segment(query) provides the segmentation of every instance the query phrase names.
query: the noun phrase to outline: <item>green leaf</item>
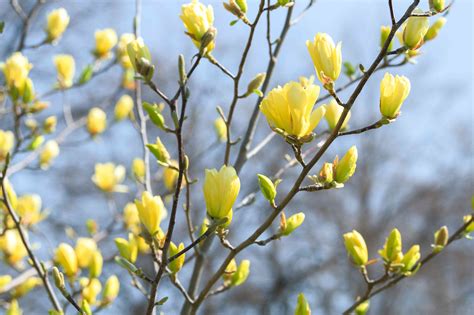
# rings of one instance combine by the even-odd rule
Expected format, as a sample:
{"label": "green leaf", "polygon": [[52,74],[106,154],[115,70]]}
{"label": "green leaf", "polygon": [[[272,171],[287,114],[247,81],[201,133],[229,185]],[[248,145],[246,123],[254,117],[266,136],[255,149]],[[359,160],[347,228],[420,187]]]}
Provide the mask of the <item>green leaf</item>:
{"label": "green leaf", "polygon": [[229,23],[230,26],[232,26],[236,24],[239,20],[237,19],[238,20],[234,20]]}
{"label": "green leaf", "polygon": [[0,34],[3,33],[5,25],[5,22],[4,21],[0,21]]}
{"label": "green leaf", "polygon": [[168,298],[169,297],[165,297],[161,299],[155,303],[155,306],[161,306],[165,304],[167,302]]}
{"label": "green leaf", "polygon": [[143,107],[148,114],[152,122],[158,127],[162,129],[165,129],[165,123],[163,115],[161,114],[157,105],[155,104],[151,104],[147,102],[143,102]]}
{"label": "green leaf", "polygon": [[78,83],[82,85],[89,81],[92,77],[93,73],[93,66],[89,64],[89,65],[86,66],[80,75]]}

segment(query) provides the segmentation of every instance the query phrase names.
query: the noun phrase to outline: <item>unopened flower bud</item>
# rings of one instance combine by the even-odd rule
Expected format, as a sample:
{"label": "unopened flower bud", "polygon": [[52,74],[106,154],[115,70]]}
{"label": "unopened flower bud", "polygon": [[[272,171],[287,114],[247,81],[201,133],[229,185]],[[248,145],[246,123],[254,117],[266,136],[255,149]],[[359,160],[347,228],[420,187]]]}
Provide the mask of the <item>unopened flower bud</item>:
{"label": "unopened flower bud", "polygon": [[430,9],[436,11],[436,12],[440,12],[444,10],[445,8],[445,0],[429,0]]}
{"label": "unopened flower bud", "polygon": [[[383,47],[388,38],[389,34],[390,34],[391,28],[390,26],[381,26],[380,41],[380,47]],[[388,52],[392,50],[393,46],[393,41],[391,41],[389,45],[387,50]]]}
{"label": "unopened flower bud", "polygon": [[333,168],[334,168],[332,163],[325,162],[322,167],[319,173],[318,179],[322,182],[328,184],[333,182]]}
{"label": "unopened flower bud", "polygon": [[39,101],[35,101],[31,107],[29,107],[29,112],[34,113],[38,113],[48,108],[49,107],[49,103],[47,102]]}
{"label": "unopened flower bud", "polygon": [[472,215],[467,215],[463,217],[463,220],[465,224],[466,224],[471,221],[472,221],[465,229],[464,231],[468,234],[474,231],[474,220],[473,222],[472,219]]}
{"label": "unopened flower bud", "polygon": [[130,232],[128,242],[126,239],[122,238],[115,238],[115,243],[120,255],[128,261],[132,263],[136,262],[138,252],[138,248],[135,236],[131,233]]}
{"label": "unopened flower bud", "polygon": [[69,245],[65,243],[61,243],[58,247],[55,252],[55,262],[62,266],[66,275],[69,277],[76,275],[78,268],[78,263],[76,254],[73,248]]}
{"label": "unopened flower bud", "polygon": [[178,60],[178,66],[180,82],[182,84],[186,83],[187,77],[185,66],[185,60],[183,55],[181,54],[180,53]]}
{"label": "unopened flower bud", "polygon": [[60,8],[52,11],[48,14],[47,19],[47,23],[45,31],[46,31],[47,35],[49,41],[54,41],[61,37],[64,32],[69,24],[70,18],[67,12],[64,8]]}
{"label": "unopened flower bud", "polygon": [[346,153],[342,159],[336,163],[334,163],[335,171],[334,178],[336,182],[341,183],[345,183],[354,173],[356,169],[356,164],[358,156],[357,148],[353,145]]}
{"label": "unopened flower bud", "polygon": [[447,226],[442,227],[434,233],[434,244],[432,245],[433,249],[433,252],[439,252],[444,249],[448,241],[449,237],[449,232]]}
{"label": "unopened flower bud", "polygon": [[402,271],[408,274],[409,275],[416,264],[419,260],[421,256],[420,252],[420,248],[419,245],[413,245],[405,255],[401,261],[401,263],[403,266]]}
{"label": "unopened flower bud", "polygon": [[252,93],[257,93],[260,97],[262,93],[262,92],[258,90],[265,80],[266,76],[266,73],[258,73],[252,80],[248,85],[247,90],[247,92],[243,95],[247,96],[251,94]]}
{"label": "unopened flower bud", "polygon": [[[428,30],[429,26],[429,22],[428,17],[412,16],[407,21],[403,33],[403,41],[406,47],[412,50],[418,49],[423,43],[424,37]],[[419,9],[415,9],[412,13],[419,14],[423,13],[423,11]]]}
{"label": "unopened flower bud", "polygon": [[310,306],[305,297],[303,293],[298,294],[297,303],[295,310],[294,315],[311,315],[311,311]]}
{"label": "unopened flower bud", "polygon": [[285,228],[280,230],[280,233],[285,236],[289,235],[303,223],[305,218],[305,214],[301,212],[291,216],[291,217],[286,220],[286,224]]}
{"label": "unopened flower bud", "polygon": [[40,135],[38,136],[34,136],[34,137],[28,146],[28,149],[31,150],[35,150],[41,146],[41,145],[44,141],[44,136]]}
{"label": "unopened flower bud", "polygon": [[134,176],[137,180],[141,181],[144,179],[145,175],[145,164],[143,159],[139,158],[135,158],[132,163],[132,172]]}
{"label": "unopened flower bud", "polygon": [[[170,262],[168,266],[170,269],[172,273],[176,273],[181,269],[184,264],[185,258],[185,254],[181,254],[181,255]],[[169,249],[169,257],[172,257],[180,252],[184,249],[184,245],[185,244],[181,243],[177,246],[172,242],[170,242]]]}
{"label": "unopened flower bud", "polygon": [[105,112],[101,109],[97,107],[93,107],[89,112],[87,118],[87,122],[86,126],[89,133],[93,136],[95,136],[101,133],[106,129],[107,123],[107,117]]}
{"label": "unopened flower bud", "polygon": [[53,133],[56,129],[57,124],[57,120],[56,116],[50,116],[46,118],[43,123],[43,128],[44,132],[48,134]]}
{"label": "unopened flower bud", "polygon": [[41,168],[43,169],[47,169],[51,164],[54,159],[59,155],[60,151],[60,149],[58,143],[54,140],[50,140],[48,141],[47,141],[42,150],[39,157],[39,163]]}
{"label": "unopened flower bud", "polygon": [[243,260],[238,267],[236,271],[233,275],[231,281],[231,286],[238,286],[242,284],[247,280],[250,270],[250,261],[248,260]]}
{"label": "unopened flower bud", "polygon": [[91,261],[89,265],[89,277],[92,278],[96,278],[100,276],[102,272],[103,263],[103,259],[102,255],[98,249],[97,251],[95,251],[92,257]]}
{"label": "unopened flower bud", "polygon": [[115,106],[114,112],[116,121],[120,121],[128,117],[131,113],[133,109],[134,103],[132,97],[126,94],[120,97]]}
{"label": "unopened flower bud", "polygon": [[258,174],[258,180],[260,189],[264,197],[271,203],[273,203],[275,198],[277,194],[276,188],[274,184],[269,178],[262,174]]}
{"label": "unopened flower bud", "polygon": [[114,275],[111,275],[107,280],[104,287],[102,303],[105,305],[107,305],[114,301],[118,295],[120,290],[120,283],[118,278]]}
{"label": "unopened flower bud", "polygon": [[355,315],[364,315],[368,312],[370,304],[369,300],[367,300],[360,304],[359,304],[355,310]]}
{"label": "unopened flower bud", "polygon": [[352,231],[343,235],[344,239],[344,242],[346,249],[352,258],[353,262],[358,266],[362,266],[366,264],[368,260],[368,252],[366,244],[364,239],[360,233],[355,230]]}
{"label": "unopened flower bud", "polygon": [[59,270],[57,267],[53,267],[53,276],[56,287],[60,290],[61,290],[65,289],[65,285],[64,276]]}
{"label": "unopened flower bud", "polygon": [[408,96],[411,87],[409,79],[404,76],[394,76],[387,72],[384,76],[380,84],[380,111],[383,116],[392,119],[396,118],[399,115],[400,109],[403,103]]}
{"label": "unopened flower bud", "polygon": [[385,242],[383,249],[378,251],[381,257],[382,255],[383,260],[388,263],[398,263],[403,256],[402,251],[402,242],[401,235],[398,229],[394,228],[391,232]]}
{"label": "unopened flower bud", "polygon": [[204,52],[208,45],[209,46],[215,39],[217,34],[217,30],[215,27],[211,26],[204,34],[201,39],[200,44],[200,51],[201,53]]}
{"label": "unopened flower bud", "polygon": [[163,163],[168,163],[170,158],[170,156],[166,148],[159,137],[157,137],[156,140],[155,144],[147,144],[146,146],[155,157],[157,160]]}
{"label": "unopened flower bud", "polygon": [[424,41],[428,41],[433,39],[437,37],[441,29],[445,24],[447,21],[447,19],[443,17],[441,17],[432,24],[424,37]]}

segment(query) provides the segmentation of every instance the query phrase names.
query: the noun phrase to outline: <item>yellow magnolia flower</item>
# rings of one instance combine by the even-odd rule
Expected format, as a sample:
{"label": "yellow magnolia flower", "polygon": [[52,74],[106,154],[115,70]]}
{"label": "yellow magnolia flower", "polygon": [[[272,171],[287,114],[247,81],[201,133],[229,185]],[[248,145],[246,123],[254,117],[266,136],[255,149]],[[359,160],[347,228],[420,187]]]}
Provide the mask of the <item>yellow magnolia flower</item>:
{"label": "yellow magnolia flower", "polygon": [[50,116],[46,118],[43,123],[43,128],[44,132],[48,134],[53,133],[56,129],[57,124],[57,120],[56,116]]}
{"label": "yellow magnolia flower", "polygon": [[[138,246],[138,249],[139,253],[145,254],[150,253],[151,250],[150,247],[146,241],[143,237],[137,236],[136,238]],[[157,234],[157,239],[160,240],[164,239],[164,234],[160,229]]]}
{"label": "yellow magnolia flower", "polygon": [[30,277],[18,286],[12,291],[12,296],[15,298],[19,298],[27,294],[28,293],[33,289],[38,286],[42,284],[42,280],[38,277]]}
{"label": "yellow magnolia flower", "polygon": [[115,114],[115,119],[119,121],[124,119],[128,117],[132,111],[133,110],[134,102],[131,96],[130,96],[126,94],[122,96],[121,96],[117,103],[116,103],[114,112]]}
{"label": "yellow magnolia flower", "polygon": [[313,111],[314,106],[320,91],[320,87],[310,83],[300,82],[300,83],[292,81],[284,85],[283,87],[279,86],[271,91],[263,100],[260,105],[260,109],[265,116],[269,125],[272,129],[276,128],[283,131],[287,134],[294,137],[299,138],[310,136],[325,114],[326,110],[322,105]]}
{"label": "yellow magnolia flower", "polygon": [[[184,264],[185,258],[185,254],[181,255],[175,259],[168,265],[172,273],[176,273],[181,269]],[[180,252],[184,249],[184,245],[185,244],[181,243],[177,246],[172,242],[171,241],[169,248],[169,257],[171,257],[179,253]]]}
{"label": "yellow magnolia flower", "polygon": [[[6,180],[4,182],[5,189],[7,193],[7,196],[8,200],[13,208],[15,209],[17,205],[17,195],[9,181],[7,177]],[[3,209],[6,211],[6,207],[3,202],[0,202],[0,210]],[[0,190],[0,197],[1,199],[5,199],[5,196],[3,195],[3,191],[1,188]]]}
{"label": "yellow magnolia flower", "polygon": [[354,263],[359,266],[362,266],[366,264],[368,260],[368,252],[366,244],[364,239],[360,233],[355,230],[352,231],[343,235],[345,247],[352,258]]}
{"label": "yellow magnolia flower", "polygon": [[285,226],[283,230],[281,230],[281,234],[285,236],[289,235],[303,223],[305,218],[305,213],[301,212],[291,216],[290,218],[286,220]]}
{"label": "yellow magnolia flower", "polygon": [[[165,188],[169,191],[173,191],[175,188],[176,182],[178,178],[179,173],[178,172],[175,168],[167,167],[165,167],[163,171],[163,181]],[[169,164],[177,168],[178,167],[178,163],[174,160],[169,160]]]}
{"label": "yellow magnolia flower", "polygon": [[147,147],[157,160],[163,163],[168,163],[170,158],[170,155],[165,146],[159,137],[157,137],[156,140],[155,144],[147,144]]}
{"label": "yellow magnolia flower", "polygon": [[61,243],[55,250],[55,256],[54,261],[58,264],[64,269],[64,273],[69,277],[72,277],[76,275],[78,271],[78,260],[76,254],[74,250],[70,245],[65,243]]}
{"label": "yellow magnolia flower", "polygon": [[87,118],[87,122],[86,126],[89,133],[93,136],[94,136],[101,133],[106,129],[107,123],[107,117],[105,112],[101,109],[97,107],[93,107],[89,112]]}
{"label": "yellow magnolia flower", "polygon": [[118,40],[117,37],[115,30],[114,30],[110,28],[106,28],[108,29],[98,30],[95,33],[95,40],[96,44],[95,53],[96,54],[98,58],[105,58],[109,57],[110,53],[110,50],[116,45]]}
{"label": "yellow magnolia flower", "polygon": [[69,24],[70,18],[67,12],[64,8],[60,8],[52,11],[48,14],[47,19],[46,31],[49,41],[53,41],[61,37],[64,32]]}
{"label": "yellow magnolia flower", "polygon": [[311,311],[310,306],[305,297],[303,293],[298,294],[297,303],[295,310],[294,315],[311,315]]}
{"label": "yellow magnolia flower", "polygon": [[153,235],[160,230],[159,226],[166,210],[160,196],[152,196],[148,191],[142,192],[141,200],[135,200],[135,204],[138,210],[140,220],[150,234]]}
{"label": "yellow magnolia flower", "polygon": [[[180,17],[183,22],[186,29],[186,34],[190,36],[195,46],[199,49],[201,49],[201,41],[204,35],[209,29],[213,27],[214,17],[213,9],[211,5],[207,6],[201,3],[197,0],[193,0],[188,4],[182,5],[181,9],[181,13]],[[204,48],[204,53],[210,53],[214,49],[215,45],[214,39]]]}
{"label": "yellow magnolia flower", "polygon": [[0,161],[3,161],[6,157],[9,152],[10,152],[14,145],[14,134],[10,131],[5,131],[0,129]]}
{"label": "yellow magnolia flower", "polygon": [[120,62],[123,68],[128,69],[133,69],[133,66],[128,55],[127,48],[128,44],[133,42],[135,39],[135,35],[131,33],[125,33],[121,35],[117,45],[117,49],[118,59]]}
{"label": "yellow magnolia flower", "polygon": [[77,239],[75,249],[75,253],[77,257],[77,260],[79,268],[88,268],[93,258],[94,254],[97,250],[97,245],[95,241],[91,238],[84,238],[82,237]]}
{"label": "yellow magnolia flower", "polygon": [[[341,116],[344,109],[343,107],[338,104],[335,100],[331,100],[328,104],[322,105],[326,108],[325,118],[328,124],[330,130],[333,130],[336,126]],[[341,129],[345,129],[349,121],[351,116],[351,112],[349,111],[341,127]]]}
{"label": "yellow magnolia flower", "polygon": [[4,276],[0,276],[0,291],[1,291],[3,287],[10,283],[12,281],[12,277],[9,275],[2,275]]}
{"label": "yellow magnolia flower", "polygon": [[351,178],[356,169],[356,164],[358,157],[358,152],[356,146],[352,146],[346,153],[340,161],[337,156],[333,164],[335,169],[334,172],[334,180],[339,183],[344,183]]}
{"label": "yellow magnolia flower", "polygon": [[394,76],[389,73],[386,73],[383,78],[380,85],[380,110],[382,115],[390,119],[396,118],[399,114],[401,106],[407,97],[410,91],[411,86],[409,79],[403,76]]}
{"label": "yellow magnolia flower", "polygon": [[82,298],[90,304],[94,306],[97,302],[97,297],[100,293],[102,290],[102,286],[100,282],[97,278],[89,279],[85,278],[81,278],[81,285],[83,288],[81,294],[82,294]]}
{"label": "yellow magnolia flower", "polygon": [[43,169],[47,169],[55,158],[59,155],[60,151],[60,149],[58,143],[54,140],[51,140],[47,141],[42,150],[39,157],[39,163],[41,168]]}
{"label": "yellow magnolia flower", "polygon": [[107,279],[107,280],[105,284],[101,303],[103,303],[103,305],[107,305],[111,303],[115,300],[119,293],[120,289],[120,283],[118,278],[114,274]]}
{"label": "yellow magnolia flower", "polygon": [[116,246],[119,251],[120,255],[124,258],[133,263],[136,261],[138,253],[138,246],[136,238],[132,233],[129,233],[128,240],[128,242],[126,239],[122,238],[115,238],[115,242]]}
{"label": "yellow magnolia flower", "polygon": [[121,192],[126,191],[126,187],[119,184],[123,182],[125,178],[126,169],[121,165],[116,165],[113,163],[99,163],[95,165],[95,172],[93,176],[92,175],[92,180],[98,188],[106,192]]}
{"label": "yellow magnolia flower", "polygon": [[227,138],[227,129],[226,124],[222,117],[218,117],[214,122],[214,127],[217,137],[221,142],[225,142]]}
{"label": "yellow magnolia flower", "polygon": [[447,19],[443,17],[440,18],[430,26],[427,32],[424,37],[424,41],[428,41],[433,39],[437,37],[441,29],[445,24],[447,21]]}
{"label": "yellow magnolia flower", "polygon": [[124,208],[123,211],[123,218],[124,224],[127,229],[128,230],[136,234],[139,234],[140,230],[140,221],[138,213],[138,209],[134,203],[127,203]]}
{"label": "yellow magnolia flower", "polygon": [[28,76],[29,72],[33,66],[29,62],[27,58],[23,56],[21,52],[15,52],[8,58],[4,64],[1,64],[0,68],[2,69],[5,77],[6,84],[10,90],[14,88],[18,90],[19,95],[23,95],[23,93]]}
{"label": "yellow magnolia flower", "polygon": [[3,253],[5,260],[11,265],[16,265],[26,257],[28,253],[25,247],[17,230],[10,230],[12,229],[6,231],[0,238],[0,249]]}
{"label": "yellow magnolia flower", "polygon": [[317,33],[312,42],[308,40],[306,44],[316,70],[316,73],[320,81],[325,85],[330,83],[336,81],[340,74],[342,62],[341,41],[336,46],[333,40],[327,33]]}
{"label": "yellow magnolia flower", "polygon": [[215,169],[205,169],[205,177],[203,187],[204,198],[206,203],[207,213],[211,218],[218,219],[229,217],[232,210],[232,207],[240,191],[240,180],[235,170],[232,166],[227,166],[223,165],[219,171]]}
{"label": "yellow magnolia flower", "polygon": [[6,315],[23,315],[23,312],[19,305],[18,301],[15,299],[11,301],[9,306],[7,310],[6,311]]}
{"label": "yellow magnolia flower", "polygon": [[420,250],[420,246],[418,245],[413,245],[405,254],[400,262],[403,266],[402,271],[404,273],[408,276],[409,275],[411,275],[412,271],[411,271],[415,266],[421,257]]}
{"label": "yellow magnolia flower", "polygon": [[132,162],[132,171],[134,176],[138,181],[142,182],[144,179],[146,170],[145,168],[145,164],[142,158],[135,158]]}
{"label": "yellow magnolia flower", "polygon": [[42,201],[40,196],[36,194],[30,195],[25,195],[18,198],[17,202],[17,206],[15,208],[15,212],[20,216],[22,224],[29,225],[35,224],[44,219],[45,215],[44,213],[41,213],[42,205]]}
{"label": "yellow magnolia flower", "polygon": [[[410,49],[418,49],[423,43],[424,37],[427,32],[429,28],[429,21],[428,17],[418,17],[415,16],[408,18],[403,31],[403,41],[406,47]],[[424,11],[417,9],[412,12],[415,13],[421,13]]]}
{"label": "yellow magnolia flower", "polygon": [[61,55],[56,55],[54,58],[54,63],[56,67],[59,86],[62,88],[67,88],[72,86],[75,70],[75,61],[72,55],[63,54]]}
{"label": "yellow magnolia flower", "polygon": [[250,272],[250,261],[248,260],[242,260],[236,271],[233,275],[231,281],[231,286],[238,286],[244,283],[247,279]]}
{"label": "yellow magnolia flower", "polygon": [[92,278],[98,278],[102,272],[103,262],[103,257],[100,251],[101,250],[96,250],[93,254],[89,266],[89,277]]}

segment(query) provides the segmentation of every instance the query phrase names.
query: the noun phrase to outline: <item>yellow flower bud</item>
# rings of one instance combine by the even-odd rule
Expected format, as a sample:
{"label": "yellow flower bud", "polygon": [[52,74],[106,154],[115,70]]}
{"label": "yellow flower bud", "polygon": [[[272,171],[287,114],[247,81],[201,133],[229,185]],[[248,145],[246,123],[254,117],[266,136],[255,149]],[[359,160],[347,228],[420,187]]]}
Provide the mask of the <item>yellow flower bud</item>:
{"label": "yellow flower bud", "polygon": [[169,191],[173,191],[175,188],[176,182],[178,178],[179,173],[178,172],[175,168],[179,167],[178,166],[178,162],[174,160],[170,160],[169,163],[174,168],[170,167],[165,167],[163,171],[163,181],[165,188]]}
{"label": "yellow flower bud", "polygon": [[170,158],[170,156],[166,148],[159,137],[156,138],[156,143],[154,144],[147,144],[147,147],[157,160],[163,163],[168,163]]}
{"label": "yellow flower bud", "polygon": [[321,83],[326,84],[336,81],[340,74],[342,64],[341,41],[336,46],[333,40],[327,33],[317,33],[313,42],[307,40],[306,44],[314,65],[318,77]]}
{"label": "yellow flower bud", "polygon": [[[183,254],[178,257],[172,261],[170,262],[168,266],[172,273],[176,273],[181,269],[184,264],[185,258],[185,254]],[[184,243],[180,243],[177,247],[172,241],[169,246],[169,253],[168,257],[171,257],[177,254],[184,249]]]}
{"label": "yellow flower bud", "polygon": [[437,253],[444,249],[448,241],[449,237],[449,232],[447,227],[443,226],[434,233],[434,244],[432,245],[433,249],[433,252]]}
{"label": "yellow flower bud", "polygon": [[334,164],[335,170],[334,176],[334,180],[339,183],[345,183],[354,173],[356,169],[356,164],[358,156],[357,148],[353,145],[346,153],[343,158],[339,161],[335,160]]}
{"label": "yellow flower bud", "polygon": [[3,287],[10,283],[12,281],[12,277],[9,275],[2,275],[4,276],[0,276],[0,292],[3,288]]}
{"label": "yellow flower bud", "polygon": [[133,109],[134,103],[133,98],[126,94],[122,96],[121,96],[117,103],[116,102],[114,113],[115,111],[115,119],[119,121],[124,119],[129,116]]}
{"label": "yellow flower bud", "polygon": [[[212,6],[206,6],[197,0],[193,0],[188,4],[182,5],[180,18],[183,22],[187,32],[185,33],[190,37],[197,48],[201,50],[201,41],[203,37],[207,32],[213,25],[214,19],[214,15]],[[209,53],[213,50],[215,46],[215,42],[211,41],[205,48],[203,52],[205,53]]]}
{"label": "yellow flower bud", "polygon": [[273,203],[275,198],[277,194],[276,188],[274,184],[269,178],[262,174],[257,174],[258,178],[258,182],[262,193],[265,198],[266,199],[271,203]]}
{"label": "yellow flower bud", "polygon": [[245,94],[246,97],[252,93],[258,93],[260,96],[261,92],[261,91],[258,90],[265,80],[266,76],[266,73],[258,73],[250,83],[248,84],[247,91]]}
{"label": "yellow flower bud", "polygon": [[55,256],[54,261],[58,264],[64,269],[64,273],[69,277],[72,277],[76,275],[78,270],[78,260],[75,252],[73,248],[69,245],[65,243],[61,243],[55,250]]}
{"label": "yellow flower bud", "polygon": [[400,263],[403,265],[402,270],[405,274],[410,275],[411,271],[419,260],[421,256],[420,252],[420,248],[419,245],[413,245],[409,250],[403,257],[403,258]]}
{"label": "yellow flower bud", "polygon": [[319,95],[320,88],[313,84],[306,84],[303,82],[296,82],[292,81],[284,85],[283,87],[279,86],[271,91],[263,100],[260,105],[260,109],[265,116],[271,128],[277,128],[294,137],[300,138],[311,135],[313,130],[316,128],[320,121],[324,117],[326,110],[322,105],[313,111],[313,108]]}
{"label": "yellow flower bud", "polygon": [[47,102],[39,101],[35,101],[30,107],[30,112],[33,113],[38,113],[48,108],[50,104]]}
{"label": "yellow flower bud", "polygon": [[[151,249],[149,245],[143,237],[137,236],[136,235],[137,246],[138,244],[138,249],[139,253],[146,254],[151,252]],[[164,240],[164,234],[160,229],[156,235],[156,237],[160,242],[160,240]]]}
{"label": "yellow flower bud", "polygon": [[47,35],[49,41],[53,41],[61,37],[64,32],[69,24],[70,18],[67,12],[64,8],[60,8],[52,11],[48,14],[47,19],[47,23],[45,31],[46,31]]}
{"label": "yellow flower bud", "polygon": [[402,240],[400,232],[395,227],[391,232],[385,242],[383,249],[379,250],[380,255],[386,263],[399,263],[403,256],[402,249]]}
{"label": "yellow flower bud", "polygon": [[289,235],[303,223],[305,218],[305,214],[301,212],[291,216],[290,218],[286,219],[286,224],[284,229],[279,232],[283,235],[288,236]]}
{"label": "yellow flower bud", "polygon": [[93,253],[91,261],[89,265],[89,277],[92,278],[96,278],[100,276],[102,272],[103,262],[103,257],[100,251],[98,250]]}
{"label": "yellow flower bud", "polygon": [[139,233],[140,229],[139,224],[140,226],[140,221],[138,213],[138,209],[134,203],[127,203],[124,208],[123,213],[123,219],[125,227],[130,231],[137,234]]}
{"label": "yellow flower bud", "polygon": [[303,293],[298,294],[297,303],[295,310],[294,315],[311,315],[311,311],[310,306],[305,297]]}
{"label": "yellow flower bud", "polygon": [[106,28],[108,29],[98,30],[95,33],[95,40],[96,44],[95,53],[98,58],[108,58],[110,54],[110,50],[116,45],[118,40],[117,37],[115,30],[114,30],[110,28]]}
{"label": "yellow flower bud", "polygon": [[[324,105],[326,110],[325,116],[324,116],[328,124],[330,130],[333,130],[336,126],[341,116],[344,109],[343,107],[338,104],[335,100],[331,100],[329,103]],[[341,129],[345,129],[349,121],[351,116],[351,112],[349,111],[341,127]]]}
{"label": "yellow flower bud", "polygon": [[39,163],[41,168],[44,169],[48,169],[54,159],[59,155],[60,151],[60,149],[58,143],[54,140],[50,140],[48,141],[47,141],[42,150],[39,157]]}
{"label": "yellow flower bud", "polygon": [[[465,229],[465,233],[468,234],[474,231],[474,222],[473,220]],[[467,215],[463,217],[463,220],[465,224],[472,220],[472,215]]]}
{"label": "yellow flower bud", "polygon": [[90,264],[93,258],[94,254],[97,250],[97,245],[95,241],[91,238],[82,238],[82,237],[77,239],[75,250],[79,268],[84,268],[89,267]]}
{"label": "yellow flower bud", "polygon": [[358,266],[362,266],[366,264],[368,260],[368,252],[366,244],[364,239],[360,233],[355,230],[352,231],[343,235],[344,239],[344,242],[346,249],[352,258],[353,262]]}
{"label": "yellow flower bud", "polygon": [[221,219],[229,216],[229,214],[240,190],[240,181],[235,170],[232,166],[227,166],[223,165],[219,171],[215,169],[205,169],[205,177],[203,186],[203,190],[207,213],[212,219]]}
{"label": "yellow flower bud", "polygon": [[247,279],[250,272],[250,261],[248,260],[243,260],[238,267],[236,271],[233,275],[231,281],[231,286],[238,286],[244,283]]}
{"label": "yellow flower bud", "polygon": [[0,235],[0,249],[3,253],[4,258],[9,264],[14,266],[20,263],[28,254],[26,249],[17,230],[6,230],[2,237]]}
{"label": "yellow flower bud", "polygon": [[111,303],[115,300],[119,293],[120,289],[120,283],[118,278],[114,274],[107,279],[104,288],[102,302],[105,306]]}
{"label": "yellow flower bud", "polygon": [[225,283],[230,283],[230,280],[231,282],[233,276],[237,270],[237,265],[235,259],[232,259],[226,267],[223,275],[222,276]]}
{"label": "yellow flower bud", "polygon": [[214,122],[214,127],[217,137],[221,142],[225,142],[227,139],[227,127],[225,122],[222,117],[218,117]]}
{"label": "yellow flower bud", "polygon": [[57,71],[57,75],[58,83],[61,88],[67,88],[72,86],[75,72],[75,61],[72,55],[62,54],[64,55],[56,55],[53,60]]}
{"label": "yellow flower bud", "polygon": [[93,136],[94,136],[103,132],[106,128],[107,124],[107,120],[106,113],[101,109],[97,107],[93,107],[89,112],[87,118],[87,129],[89,133]]}
{"label": "yellow flower bud", "polygon": [[82,302],[81,306],[82,310],[85,314],[86,315],[92,315],[92,311],[90,306],[86,299],[82,300]]}
{"label": "yellow flower bud", "polygon": [[445,0],[429,0],[430,9],[435,10],[433,11],[439,12],[443,11],[445,8]]}
{"label": "yellow flower bud", "polygon": [[81,294],[82,292],[82,298],[90,304],[95,305],[97,301],[97,297],[100,293],[102,290],[102,286],[100,282],[97,278],[89,279],[86,278],[81,280],[83,287]]}
{"label": "yellow flower bud", "polygon": [[142,192],[141,200],[135,200],[135,204],[138,210],[140,220],[150,234],[153,235],[158,232],[160,228],[159,226],[164,215],[165,211],[164,205],[160,196],[152,196],[148,191]]}
{"label": "yellow flower bud", "polygon": [[42,280],[38,277],[31,277],[29,278],[23,282],[12,291],[12,296],[15,298],[19,298],[25,295],[31,291],[33,289],[38,286],[42,284]]}
{"label": "yellow flower bud", "polygon": [[26,81],[28,77],[29,72],[33,66],[29,62],[27,58],[23,56],[21,52],[15,52],[8,58],[4,64],[1,64],[0,68],[2,69],[5,78],[6,84],[10,90],[15,89],[18,91],[18,94],[22,95]]}
{"label": "yellow flower bud", "polygon": [[14,134],[10,131],[5,131],[0,129],[0,161],[3,161],[6,157],[9,152],[10,152],[14,145]]}
{"label": "yellow flower bud", "polygon": [[117,165],[117,166],[113,163],[99,163],[95,165],[95,173],[92,177],[92,180],[97,187],[105,192],[112,192],[116,191],[120,192],[122,191],[126,191],[126,187],[119,185],[125,178],[126,169],[121,165]]}
{"label": "yellow flower bud", "polygon": [[9,306],[6,312],[6,315],[22,315],[23,313],[23,312],[19,305],[18,301],[15,299],[11,301]]}
{"label": "yellow flower bud", "polygon": [[131,41],[127,46],[127,51],[129,59],[134,70],[139,74],[143,76],[146,80],[150,80],[153,76],[154,71],[154,67],[151,61],[151,55],[147,46],[146,46],[141,38]]}
{"label": "yellow flower bud", "polygon": [[[17,206],[17,201],[18,199],[16,193],[7,177],[3,184],[7,193],[7,196],[6,196],[8,199],[14,210]],[[2,210],[2,209],[6,211],[6,208],[3,202],[0,202],[0,210]],[[5,196],[3,195],[3,191],[1,188],[0,190],[0,197],[1,199],[5,199]]]}
{"label": "yellow flower bud", "polygon": [[23,88],[18,90],[19,93],[22,97],[22,99],[24,103],[28,103],[34,100],[35,96],[35,91],[33,81],[29,78],[27,78],[23,87]]}
{"label": "yellow flower bud", "polygon": [[334,178],[333,176],[334,172],[334,167],[332,163],[325,162],[322,167],[319,173],[318,180],[322,181],[320,182],[326,183],[328,184],[333,182]]}
{"label": "yellow flower bud", "polygon": [[131,33],[125,33],[120,36],[120,37],[119,41],[117,45],[117,50],[118,58],[123,68],[128,69],[133,69],[133,66],[128,55],[127,48],[128,44],[134,41],[135,39],[135,35]]}
{"label": "yellow flower bud", "polygon": [[382,115],[390,119],[394,119],[399,115],[400,109],[403,103],[407,97],[410,91],[410,82],[407,77],[401,76],[394,76],[389,73],[386,73],[383,78],[380,85],[380,110]]}
{"label": "yellow flower bud", "polygon": [[145,176],[145,164],[142,158],[135,158],[132,162],[132,172],[135,178],[139,181],[143,181]]}
{"label": "yellow flower bud", "polygon": [[424,37],[424,41],[428,41],[433,39],[437,37],[441,29],[445,24],[447,21],[447,19],[443,17],[441,17],[432,24],[429,28],[425,36]]}
{"label": "yellow flower bud", "polygon": [[25,195],[18,198],[16,207],[15,208],[15,212],[20,216],[22,224],[29,225],[35,224],[44,219],[45,215],[44,213],[41,213],[42,205],[42,201],[40,196],[35,194],[30,195]]}
{"label": "yellow flower bud", "polygon": [[[380,46],[381,47],[383,47],[386,41],[387,40],[391,30],[391,27],[389,26],[381,26]],[[393,47],[393,40],[389,45],[387,51],[391,51]]]}
{"label": "yellow flower bud", "polygon": [[132,233],[129,233],[128,240],[128,242],[126,239],[122,238],[115,238],[115,242],[116,246],[119,251],[120,255],[124,258],[133,263],[136,261],[138,253],[138,246],[136,238]]}
{"label": "yellow flower bud", "polygon": [[55,132],[57,124],[57,120],[56,116],[50,116],[46,118],[43,123],[43,129],[45,133],[49,134]]}
{"label": "yellow flower bud", "polygon": [[366,301],[362,303],[358,306],[357,307],[354,311],[355,311],[355,315],[364,315],[368,312],[370,304],[369,300],[366,300]]}
{"label": "yellow flower bud", "polygon": [[[429,22],[428,17],[418,17],[414,16],[409,18],[408,17],[403,33],[403,41],[406,47],[410,49],[418,49],[423,43],[423,39],[429,28]],[[419,9],[415,9],[412,13],[422,13],[423,11]]]}

